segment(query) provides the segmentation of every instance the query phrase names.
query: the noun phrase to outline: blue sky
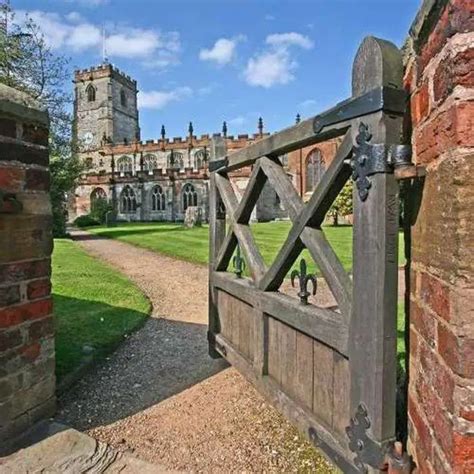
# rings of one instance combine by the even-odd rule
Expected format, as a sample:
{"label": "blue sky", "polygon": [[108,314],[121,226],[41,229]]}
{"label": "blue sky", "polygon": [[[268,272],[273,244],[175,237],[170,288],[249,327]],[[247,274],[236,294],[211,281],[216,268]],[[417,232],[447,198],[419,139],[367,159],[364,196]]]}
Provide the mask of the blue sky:
{"label": "blue sky", "polygon": [[142,138],[158,138],[161,124],[165,124],[168,136],[184,136],[187,132],[187,124],[192,119],[196,134],[220,131],[223,119],[228,122],[229,134],[256,132],[257,118],[262,115],[267,131],[275,131],[293,123],[297,112],[307,118],[350,96],[351,67],[355,52],[362,39],[369,34],[390,40],[401,47],[420,4],[420,0],[164,0],[12,0],[12,6],[21,13],[28,11],[43,28],[48,41],[55,50],[71,58],[71,70],[98,64],[102,61],[102,29],[105,29],[109,61],[138,80]]}

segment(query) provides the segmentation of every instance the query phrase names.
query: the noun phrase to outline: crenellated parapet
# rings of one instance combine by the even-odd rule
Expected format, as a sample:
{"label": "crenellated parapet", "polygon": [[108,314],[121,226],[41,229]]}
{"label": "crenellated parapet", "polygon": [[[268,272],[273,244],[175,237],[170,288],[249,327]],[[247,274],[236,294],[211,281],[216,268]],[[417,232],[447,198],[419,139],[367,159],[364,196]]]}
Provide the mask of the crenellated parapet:
{"label": "crenellated parapet", "polygon": [[86,69],[79,70],[75,70],[74,75],[74,83],[90,81],[110,77],[119,80],[120,82],[124,82],[131,87],[136,89],[137,85],[137,81],[131,78],[130,76],[111,64],[100,64],[100,65],[91,67]]}

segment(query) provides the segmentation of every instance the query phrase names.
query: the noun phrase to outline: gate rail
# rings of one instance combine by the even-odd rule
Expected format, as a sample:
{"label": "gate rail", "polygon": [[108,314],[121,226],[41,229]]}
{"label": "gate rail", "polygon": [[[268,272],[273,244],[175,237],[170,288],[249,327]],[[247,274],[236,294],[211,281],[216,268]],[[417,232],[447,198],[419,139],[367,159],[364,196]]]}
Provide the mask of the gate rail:
{"label": "gate rail", "polygon": [[[402,64],[400,51],[387,41],[369,37],[362,42],[353,64],[352,97],[323,113],[227,155],[223,137],[213,136],[211,151],[210,204],[209,334],[210,355],[224,357],[240,371],[345,472],[372,472],[384,468],[388,451],[395,440],[398,237],[399,187],[395,176],[412,177],[416,174],[403,134],[403,119],[408,98],[402,87]],[[279,252],[269,267],[265,265],[249,226],[250,215],[267,181],[273,187],[288,213],[292,226]],[[336,155],[307,203],[303,203],[278,158],[282,154],[338,136],[344,136]],[[351,175],[354,181],[353,278],[347,274],[321,229],[325,214]],[[304,247],[308,250],[328,284],[338,304],[338,310],[303,304],[277,291]],[[248,165],[254,166],[240,203],[233,189],[228,173]],[[226,272],[237,247],[242,250],[251,278],[240,278]]]}

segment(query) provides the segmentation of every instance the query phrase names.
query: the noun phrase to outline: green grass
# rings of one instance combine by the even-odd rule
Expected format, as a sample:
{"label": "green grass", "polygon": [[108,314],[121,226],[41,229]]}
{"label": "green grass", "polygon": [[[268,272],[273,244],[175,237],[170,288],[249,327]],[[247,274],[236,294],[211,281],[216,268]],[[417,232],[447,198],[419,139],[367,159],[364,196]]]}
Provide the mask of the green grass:
{"label": "green grass", "polygon": [[59,382],[67,374],[79,366],[84,359],[83,346],[87,345],[93,348],[92,357],[99,359],[111,351],[123,340],[124,336],[140,326],[148,316],[150,309],[150,303],[137,287],[126,278],[106,265],[91,257],[70,240],[58,239],[55,243],[52,262],[52,272],[54,311],[56,338],[56,371]]}
{"label": "green grass", "polygon": [[[169,223],[125,223],[113,228],[101,227],[95,227],[87,229],[94,234],[119,240],[163,254],[195,263],[202,264],[208,264],[208,226],[187,229],[180,225]],[[273,222],[252,224],[252,230],[265,263],[270,265],[281,247],[292,225],[287,221],[277,221]],[[326,236],[346,270],[351,272],[352,266],[352,226],[327,226],[323,228]],[[302,255],[308,263],[309,270],[318,272],[308,252],[305,250]],[[399,263],[404,264],[403,239],[400,239],[399,252]]]}

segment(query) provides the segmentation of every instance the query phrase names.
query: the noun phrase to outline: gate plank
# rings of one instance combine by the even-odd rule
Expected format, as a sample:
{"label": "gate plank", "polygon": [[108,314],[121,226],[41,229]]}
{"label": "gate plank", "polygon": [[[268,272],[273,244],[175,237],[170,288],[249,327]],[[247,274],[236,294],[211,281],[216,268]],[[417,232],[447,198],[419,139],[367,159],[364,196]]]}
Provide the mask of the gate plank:
{"label": "gate plank", "polygon": [[341,435],[342,439],[346,440],[346,432],[345,430],[348,425],[351,416],[350,411],[350,378],[349,363],[347,359],[336,352],[333,353],[334,361],[334,391],[333,414],[333,428]]}
{"label": "gate plank", "polygon": [[332,426],[334,385],[334,365],[333,350],[315,341],[313,343],[313,355],[314,359],[313,368],[314,387],[313,394],[313,411],[317,417],[323,421],[328,428]]}
{"label": "gate plank", "polygon": [[308,410],[312,410],[313,404],[313,379],[314,373],[313,366],[314,362],[313,355],[313,340],[304,334],[298,332],[296,342],[296,373],[294,390],[296,399],[303,403]]}
{"label": "gate plank", "polygon": [[278,384],[281,384],[281,377],[280,354],[280,328],[283,324],[273,318],[269,318],[268,324],[269,326],[268,369],[268,374],[273,377]]}
{"label": "gate plank", "polygon": [[281,381],[282,388],[289,394],[294,396],[294,388],[296,376],[296,331],[285,324],[280,324],[280,345],[279,349],[280,353]]}

